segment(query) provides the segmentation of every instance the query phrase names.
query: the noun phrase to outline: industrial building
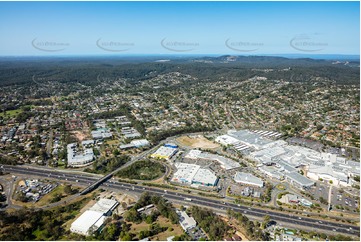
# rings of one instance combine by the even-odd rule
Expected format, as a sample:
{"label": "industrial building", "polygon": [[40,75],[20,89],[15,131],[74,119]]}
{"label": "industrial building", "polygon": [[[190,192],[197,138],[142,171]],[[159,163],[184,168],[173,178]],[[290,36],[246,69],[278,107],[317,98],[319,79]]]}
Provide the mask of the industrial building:
{"label": "industrial building", "polygon": [[152,158],[163,159],[169,160],[172,156],[176,154],[178,150],[178,148],[171,147],[161,146],[158,150],[151,155]]}
{"label": "industrial building", "polygon": [[115,200],[107,199],[101,199],[92,207],[86,211],[71,224],[70,232],[81,234],[87,236],[88,236],[102,227],[107,217],[111,215],[112,211],[117,207],[119,203]]}
{"label": "industrial building", "polygon": [[72,143],[67,145],[67,158],[68,166],[74,167],[78,167],[86,165],[89,163],[93,161],[94,157],[93,149],[92,148],[88,148],[84,149],[82,153],[80,153],[77,147],[77,145],[76,143]]}
{"label": "industrial building", "polygon": [[264,184],[263,180],[253,175],[248,173],[238,172],[237,172],[234,177],[234,181],[238,183],[259,187],[263,187],[264,185]]}
{"label": "industrial building", "polygon": [[190,150],[188,154],[184,157],[190,159],[202,159],[212,161],[219,163],[222,169],[228,170],[238,168],[240,167],[240,164],[236,162],[231,159],[215,154],[207,153],[209,152],[204,152],[197,150]]}
{"label": "industrial building", "polygon": [[145,139],[141,139],[137,140],[132,140],[129,144],[121,145],[119,147],[120,149],[124,149],[137,148],[146,147],[150,145],[149,141]]}
{"label": "industrial building", "polygon": [[211,171],[210,170],[201,168],[199,165],[183,163],[176,163],[175,165],[177,169],[171,181],[174,182],[183,183],[191,185],[193,184],[195,185],[212,186],[216,186],[216,185],[218,181],[218,177]]}

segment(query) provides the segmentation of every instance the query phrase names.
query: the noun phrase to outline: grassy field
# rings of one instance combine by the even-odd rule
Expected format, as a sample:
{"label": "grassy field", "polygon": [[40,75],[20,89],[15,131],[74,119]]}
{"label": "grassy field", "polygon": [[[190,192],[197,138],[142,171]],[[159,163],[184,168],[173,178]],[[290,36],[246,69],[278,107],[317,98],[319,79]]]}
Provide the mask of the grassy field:
{"label": "grassy field", "polygon": [[14,110],[9,110],[5,112],[5,115],[4,112],[0,112],[0,117],[8,117],[12,118],[17,116],[18,114],[23,112],[23,110],[21,109],[18,109]]}
{"label": "grassy field", "polygon": [[189,136],[182,136],[178,138],[177,139],[177,143],[178,141],[181,145],[188,146],[194,148],[213,149],[218,148],[219,146],[219,145],[209,140],[202,136],[193,137]]}
{"label": "grassy field", "polygon": [[[166,218],[162,216],[159,216],[155,222],[160,224],[161,227],[169,227],[173,228],[173,231],[169,231],[167,230],[154,236],[150,237],[150,240],[166,241],[168,237],[180,235],[184,233],[180,225],[178,224],[173,224]],[[137,237],[139,233],[139,232],[143,230],[148,230],[150,225],[145,222],[143,222],[139,224],[131,223],[131,231],[129,232],[136,234]]]}
{"label": "grassy field", "polygon": [[166,172],[165,167],[161,164],[157,162],[153,162],[148,160],[141,160],[124,169],[117,173],[117,177],[118,176],[122,178],[134,179],[145,180],[152,180],[157,178],[161,176]]}
{"label": "grassy field", "polygon": [[183,230],[179,224],[172,224],[168,219],[161,216],[159,218],[158,216],[157,222],[163,227],[169,227],[173,228],[173,231],[169,231],[167,230],[152,237],[149,239],[151,240],[166,241],[168,237],[172,236],[176,236],[180,235],[184,233]]}
{"label": "grassy field", "polygon": [[117,140],[109,140],[105,142],[108,144],[111,145],[119,145],[119,141]]}

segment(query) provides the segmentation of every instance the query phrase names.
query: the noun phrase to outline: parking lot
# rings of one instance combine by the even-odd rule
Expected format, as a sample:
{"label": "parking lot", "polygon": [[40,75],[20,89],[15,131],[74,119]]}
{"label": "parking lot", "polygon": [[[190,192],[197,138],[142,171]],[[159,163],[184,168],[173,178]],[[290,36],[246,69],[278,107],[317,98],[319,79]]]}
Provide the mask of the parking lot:
{"label": "parking lot", "polygon": [[315,200],[320,201],[321,196],[322,197],[328,201],[329,191],[329,189],[330,185],[326,182],[322,182],[318,181],[317,183],[316,181],[316,186],[313,187],[306,192],[310,193],[313,196]]}
{"label": "parking lot", "polygon": [[[333,209],[337,209],[342,211],[355,212],[357,212],[352,210],[355,210],[358,206],[359,201],[358,203],[359,198],[350,195],[341,188],[334,187],[332,188],[331,199],[331,204],[333,205]],[[325,181],[318,181],[317,183],[316,181],[316,186],[307,191],[318,201],[320,201],[320,197],[322,197],[328,201],[329,192],[330,184]]]}
{"label": "parking lot", "polygon": [[335,189],[335,192],[333,192],[332,198],[331,202],[332,200],[333,209],[338,209],[343,211],[354,212],[353,210],[354,210],[358,207],[358,203],[359,203],[357,198],[352,197],[348,194],[344,192],[340,193],[339,191]]}

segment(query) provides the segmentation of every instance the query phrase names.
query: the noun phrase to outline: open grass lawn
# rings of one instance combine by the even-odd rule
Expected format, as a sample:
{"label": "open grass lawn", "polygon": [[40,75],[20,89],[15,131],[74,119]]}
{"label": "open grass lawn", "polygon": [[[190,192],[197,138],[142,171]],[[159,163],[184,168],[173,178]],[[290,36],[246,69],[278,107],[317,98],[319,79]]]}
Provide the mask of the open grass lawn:
{"label": "open grass lawn", "polygon": [[[159,223],[161,227],[170,227],[174,230],[170,231],[167,230],[154,236],[150,237],[150,240],[166,241],[168,237],[180,235],[184,233],[183,230],[179,224],[173,224],[166,218],[162,216],[159,216],[156,221],[156,223]],[[149,230],[149,228],[150,224],[145,223],[147,222],[143,222],[139,224],[131,223],[131,233],[136,234],[137,238],[140,231]]]}
{"label": "open grass lawn", "polygon": [[5,115],[4,112],[0,112],[0,117],[8,117],[12,118],[17,116],[18,114],[23,112],[23,110],[21,109],[18,109],[14,110],[9,110],[5,112]]}

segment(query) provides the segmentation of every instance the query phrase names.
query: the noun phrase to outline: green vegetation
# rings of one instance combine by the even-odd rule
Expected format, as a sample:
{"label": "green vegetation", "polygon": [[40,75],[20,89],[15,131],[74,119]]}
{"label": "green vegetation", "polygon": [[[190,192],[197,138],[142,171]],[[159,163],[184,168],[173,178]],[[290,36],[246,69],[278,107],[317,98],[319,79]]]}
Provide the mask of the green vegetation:
{"label": "green vegetation", "polygon": [[84,240],[84,236],[78,236],[70,235],[69,231],[65,230],[64,223],[74,218],[82,207],[89,201],[89,198],[85,198],[81,200],[64,206],[60,206],[51,210],[42,210],[22,209],[14,211],[15,212],[0,211],[0,224],[3,226],[0,234],[0,240],[14,240],[18,241],[33,240]]}
{"label": "green vegetation", "polygon": [[10,118],[15,117],[22,112],[24,111],[21,109],[14,109],[16,110],[11,110],[0,112],[0,118],[8,117]]}
{"label": "green vegetation", "polygon": [[143,182],[142,184],[148,186],[158,187],[163,188],[174,190],[178,190],[178,188],[170,185],[165,184],[151,183],[147,182]]}
{"label": "green vegetation", "polygon": [[[156,219],[159,214],[162,215],[163,216],[167,218],[174,224],[178,223],[178,216],[175,211],[171,204],[167,202],[164,198],[157,196],[152,196],[147,192],[142,194],[142,195],[138,201],[132,208],[125,212],[124,217],[125,220],[131,222],[139,223],[143,221],[154,222]],[[137,209],[141,208],[148,205],[153,203],[159,212],[159,213],[152,214],[151,217],[143,216],[140,215],[137,211]]]}
{"label": "green vegetation", "polygon": [[142,160],[136,162],[130,166],[125,168],[124,169],[119,171],[116,175],[123,178],[135,179],[144,180],[152,180],[157,178],[163,175],[166,171],[165,167],[161,164],[157,162],[153,162],[149,160]]}
{"label": "green vegetation", "polygon": [[277,196],[278,199],[281,199],[282,197],[283,196],[289,193],[290,192],[281,192],[283,193],[279,193]]}
{"label": "green vegetation", "polygon": [[200,132],[213,131],[214,129],[215,128],[206,127],[199,124],[196,124],[192,126],[192,124],[191,124],[188,126],[180,128],[176,128],[161,132],[158,132],[150,133],[148,136],[152,143],[157,143],[162,140],[169,137],[183,134],[188,133]]}
{"label": "green vegetation", "polygon": [[[262,225],[262,224],[258,222],[250,221],[247,216],[240,214],[242,213],[231,211],[233,210],[227,209],[227,214],[230,218],[234,218],[238,221],[241,226],[245,228],[247,237],[254,241],[260,240],[263,241],[268,241],[270,240],[268,232],[263,232]],[[264,220],[268,223],[270,222],[270,218],[265,216]]]}
{"label": "green vegetation", "polygon": [[130,160],[130,157],[126,155],[119,155],[121,156],[111,158],[109,159],[99,159],[94,161],[92,167],[93,168],[87,168],[83,171],[87,172],[99,174],[106,174],[111,172],[115,170],[120,167],[126,163]]}
{"label": "green vegetation", "polygon": [[212,240],[222,240],[226,235],[230,227],[214,213],[211,211],[207,209],[201,208],[197,206],[192,206],[190,210],[191,214],[197,222],[202,229],[207,233],[211,241]]}

